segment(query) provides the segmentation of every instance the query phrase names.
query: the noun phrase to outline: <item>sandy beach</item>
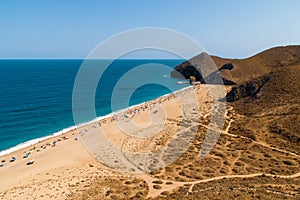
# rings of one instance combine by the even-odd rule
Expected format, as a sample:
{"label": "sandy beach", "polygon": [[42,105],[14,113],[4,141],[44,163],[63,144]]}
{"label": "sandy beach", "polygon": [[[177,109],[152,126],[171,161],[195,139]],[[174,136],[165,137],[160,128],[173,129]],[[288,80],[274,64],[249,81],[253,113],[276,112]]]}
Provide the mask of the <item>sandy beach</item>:
{"label": "sandy beach", "polygon": [[[55,198],[62,199],[66,198],[71,194],[78,190],[89,180],[107,177],[132,177],[137,175],[135,174],[125,173],[117,169],[111,168],[97,161],[88,148],[85,147],[86,143],[84,138],[94,134],[93,130],[96,130],[100,127],[113,145],[120,147],[125,145],[128,150],[141,152],[153,149],[157,143],[158,139],[166,144],[167,140],[171,138],[176,132],[176,127],[171,127],[169,123],[165,123],[158,132],[169,133],[166,135],[156,134],[156,140],[145,138],[140,138],[135,140],[129,135],[117,124],[118,120],[130,121],[145,132],[150,132],[147,128],[155,126],[155,120],[151,119],[150,112],[155,113],[152,117],[159,118],[159,113],[164,112],[166,119],[170,122],[179,122],[181,117],[180,105],[174,94],[170,94],[146,103],[145,103],[112,117],[88,124],[58,136],[50,138],[33,145],[8,154],[1,157],[1,160],[5,160],[4,166],[0,168],[1,179],[0,188],[1,199],[51,199]],[[182,97],[194,90],[199,90],[199,86],[194,88],[186,89],[180,92]],[[14,162],[9,162],[12,157],[16,158]],[[163,109],[158,111],[156,105]],[[34,162],[28,165],[29,160]],[[138,174],[138,177],[145,175]],[[200,88],[204,92],[204,88]],[[27,154],[28,157],[23,157]],[[201,95],[202,97],[207,95]]]}
{"label": "sandy beach", "polygon": [[[220,86],[213,85],[197,85],[162,97],[118,113],[100,121],[95,121],[71,131],[1,157],[5,161],[5,165],[0,168],[0,199],[7,199],[118,199],[163,199],[167,197],[171,199],[183,199],[190,195],[200,195],[204,192],[209,192],[215,188],[221,191],[225,190],[248,191],[250,195],[252,190],[262,194],[266,191],[271,194],[292,198],[297,196],[297,187],[300,176],[299,171],[300,156],[294,152],[270,145],[262,141],[232,132],[235,128],[235,122],[242,117],[235,113],[234,108],[219,101],[213,101],[210,92]],[[224,124],[220,126],[212,119],[213,113],[217,113],[217,120],[224,118]],[[274,181],[282,186],[282,190],[277,190],[275,186],[266,190]],[[215,184],[219,182],[223,185],[218,188]],[[12,162],[8,161],[13,157],[17,159]],[[252,187],[244,187],[249,183]],[[28,165],[29,160],[34,162]],[[23,158],[27,153],[28,157]]]}

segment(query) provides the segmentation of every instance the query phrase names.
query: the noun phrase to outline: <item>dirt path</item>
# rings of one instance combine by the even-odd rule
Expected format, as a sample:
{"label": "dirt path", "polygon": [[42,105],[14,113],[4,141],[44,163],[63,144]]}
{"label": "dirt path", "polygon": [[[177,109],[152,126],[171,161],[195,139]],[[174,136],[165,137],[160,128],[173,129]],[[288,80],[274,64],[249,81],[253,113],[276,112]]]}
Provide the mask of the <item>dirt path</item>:
{"label": "dirt path", "polygon": [[[277,175],[258,173],[243,175],[227,175],[210,178],[201,180],[194,181],[180,182],[175,181],[161,180],[163,185],[161,189],[154,189],[152,185],[156,185],[152,182],[158,179],[156,179],[151,177],[145,174],[139,175],[142,178],[147,181],[149,188],[149,192],[147,198],[153,198],[165,191],[170,191],[178,187],[190,184],[189,192],[192,192],[194,185],[200,183],[204,183],[218,180],[222,179],[243,178],[249,178],[261,176],[263,175],[268,177],[289,178],[295,178],[300,176],[300,172],[298,172],[298,173],[290,175]],[[243,136],[235,135],[228,132],[231,126],[231,124],[234,120],[229,116],[228,117],[228,112],[233,110],[233,107],[229,107],[226,112],[225,117],[230,121],[225,129],[225,131],[212,128],[206,125],[200,123],[200,126],[216,131],[220,131],[222,135],[223,134],[233,137],[243,138],[244,139],[251,140],[256,144],[275,150],[279,152],[286,153],[292,155],[296,157],[300,157],[300,155],[287,151],[273,147],[267,144],[262,142],[254,141],[250,138]],[[168,182],[172,182],[172,184],[168,185],[166,183]]]}
{"label": "dirt path", "polygon": [[275,150],[279,152],[288,154],[296,157],[300,157],[300,155],[285,150],[270,146],[270,145],[260,141],[255,141],[252,139],[244,136],[232,134],[228,132],[229,128],[230,128],[231,124],[234,120],[230,119],[230,121],[228,125],[225,129],[225,131],[216,129],[200,123],[200,126],[204,127],[208,129],[221,132],[221,134],[227,135],[232,137],[241,138],[245,139],[250,140],[255,144],[257,144],[273,150]]}
{"label": "dirt path", "polygon": [[[157,196],[161,193],[165,191],[170,191],[178,187],[183,186],[189,184],[191,185],[189,189],[189,192],[192,192],[192,190],[195,184],[204,183],[219,180],[223,179],[242,178],[251,178],[260,176],[265,175],[263,176],[270,177],[285,178],[287,179],[300,177],[300,172],[298,172],[298,173],[290,175],[274,175],[270,174],[258,173],[243,175],[227,175],[210,178],[201,180],[193,181],[182,182],[170,181],[168,182],[172,182],[172,185],[170,185],[167,187],[165,187],[165,186],[158,190],[153,188],[153,181],[158,180],[149,176],[146,177],[142,175],[143,176],[139,176],[144,179],[148,182],[149,188],[149,193],[147,197],[148,198],[153,198]],[[165,180],[162,182],[165,183],[169,181]]]}
{"label": "dirt path", "polygon": [[[204,183],[223,179],[244,178],[249,178],[261,176],[285,178],[295,178],[300,176],[300,172],[290,175],[274,175],[270,174],[256,173],[244,175],[227,175],[214,177],[201,180],[181,182],[179,181],[164,180],[153,177],[141,171],[145,171],[136,164],[140,162],[133,163],[132,159],[128,158],[124,151],[123,151],[125,144],[129,141],[131,137],[127,137],[121,144],[121,152],[123,156],[128,162],[132,164],[138,169],[139,173],[131,173],[132,176],[143,179],[147,182],[149,188],[149,192],[146,198],[152,198],[156,197],[162,193],[166,191],[168,192],[182,186],[189,186],[189,192],[192,192],[195,184]],[[209,126],[202,123],[192,121],[187,124],[190,126],[184,126],[180,128],[174,138],[181,134],[185,134],[192,126],[201,126],[210,130],[212,130],[231,137],[240,138],[250,140],[254,143],[279,152],[288,154],[296,157],[300,157],[300,155],[288,151],[273,147],[268,144],[259,141],[255,141],[248,137],[239,135],[231,134],[229,131],[234,120],[234,116],[233,107],[229,106],[224,114],[227,121],[227,125],[223,130]],[[147,146],[152,143],[155,137],[150,137],[148,141],[143,146]],[[194,112],[192,110],[188,110],[184,112],[189,114]],[[186,119],[192,119],[196,116],[187,116]],[[209,117],[209,113],[205,113],[204,118]],[[161,163],[163,159],[160,157],[156,157]],[[167,146],[169,143],[167,141]]]}

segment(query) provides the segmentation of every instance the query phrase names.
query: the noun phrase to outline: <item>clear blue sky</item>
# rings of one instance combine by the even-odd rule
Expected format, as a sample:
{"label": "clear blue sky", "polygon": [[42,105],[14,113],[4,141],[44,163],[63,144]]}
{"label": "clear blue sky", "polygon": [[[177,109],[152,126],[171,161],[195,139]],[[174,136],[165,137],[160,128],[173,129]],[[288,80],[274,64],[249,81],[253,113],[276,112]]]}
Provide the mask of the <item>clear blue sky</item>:
{"label": "clear blue sky", "polygon": [[122,0],[116,1],[112,0],[84,1],[62,1],[54,0],[50,1],[26,0],[0,0],[0,58],[83,58],[100,42],[110,36],[125,30],[140,27],[160,27],[173,29],[189,35],[202,45],[209,53],[221,56],[243,58],[268,48],[279,45],[300,44],[300,0],[250,0],[246,1],[240,0],[196,0],[192,1],[170,0]]}

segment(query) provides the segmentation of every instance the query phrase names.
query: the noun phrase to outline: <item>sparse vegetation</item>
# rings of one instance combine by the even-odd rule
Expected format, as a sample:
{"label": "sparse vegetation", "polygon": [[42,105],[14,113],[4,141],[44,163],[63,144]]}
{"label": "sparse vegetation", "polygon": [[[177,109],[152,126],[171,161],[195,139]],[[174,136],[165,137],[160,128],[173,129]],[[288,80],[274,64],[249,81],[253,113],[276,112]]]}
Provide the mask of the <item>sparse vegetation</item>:
{"label": "sparse vegetation", "polygon": [[[148,174],[153,177],[153,189],[158,190],[167,185],[175,185],[172,181],[183,182],[197,181],[220,176],[253,174],[262,173],[261,176],[246,178],[234,178],[217,180],[203,183],[195,184],[190,193],[191,184],[186,184],[171,191],[164,191],[156,199],[280,199],[294,199],[299,197],[299,177],[287,179],[276,177],[280,175],[291,175],[299,172],[300,158],[294,154],[300,154],[300,137],[298,129],[300,125],[300,75],[300,66],[287,66],[293,64],[296,59],[300,63],[299,59],[294,56],[289,56],[291,51],[300,56],[300,48],[292,47],[289,52],[284,50],[282,54],[276,52],[283,49],[272,49],[268,52],[262,53],[248,59],[240,60],[230,60],[213,57],[219,68],[230,61],[235,69],[231,73],[234,82],[241,84],[254,80],[258,81],[266,75],[270,76],[270,80],[259,89],[257,98],[247,96],[229,104],[233,109],[229,112],[225,127],[229,125],[229,119],[233,120],[229,129],[229,134],[221,134],[219,140],[212,150],[202,159],[199,155],[207,130],[205,126],[209,124],[210,116],[200,117],[200,124],[205,125],[195,129],[196,135],[194,140],[184,154],[175,161],[162,169],[152,171]],[[140,180],[133,183],[133,179],[120,182],[114,180],[114,184],[122,186],[117,188],[113,186],[101,193],[102,197],[117,198],[126,197],[140,199],[145,198],[148,191],[147,184]],[[103,183],[98,183],[82,193],[81,199],[94,195],[98,184],[102,186],[107,185]],[[193,120],[182,122],[175,120],[174,125],[188,127]],[[205,101],[201,106],[210,107],[210,101]],[[164,137],[164,141],[157,141],[161,144],[166,144],[167,137]],[[168,143],[169,148],[175,145]],[[286,64],[282,65],[281,58]],[[126,191],[125,195],[122,191]]]}

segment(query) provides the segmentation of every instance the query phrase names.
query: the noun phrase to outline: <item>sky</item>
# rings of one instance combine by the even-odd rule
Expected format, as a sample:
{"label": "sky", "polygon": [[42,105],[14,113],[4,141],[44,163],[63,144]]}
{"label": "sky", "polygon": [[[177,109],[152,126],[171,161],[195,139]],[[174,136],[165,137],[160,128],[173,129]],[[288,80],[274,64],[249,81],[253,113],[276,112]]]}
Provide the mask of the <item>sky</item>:
{"label": "sky", "polygon": [[97,0],[81,1],[77,0],[69,1],[48,0],[43,1],[33,0],[0,0],[0,58],[85,58],[95,46],[111,36],[130,29],[146,27],[157,27],[166,28],[181,32],[196,40],[209,54],[232,58],[244,58],[274,46],[300,44],[300,0],[250,0],[246,1],[234,0],[145,0]]}

